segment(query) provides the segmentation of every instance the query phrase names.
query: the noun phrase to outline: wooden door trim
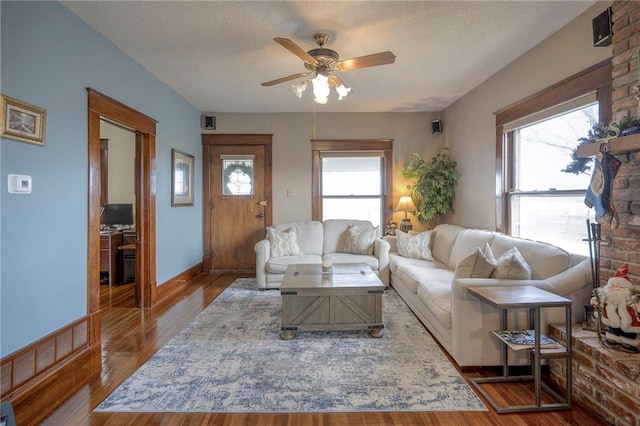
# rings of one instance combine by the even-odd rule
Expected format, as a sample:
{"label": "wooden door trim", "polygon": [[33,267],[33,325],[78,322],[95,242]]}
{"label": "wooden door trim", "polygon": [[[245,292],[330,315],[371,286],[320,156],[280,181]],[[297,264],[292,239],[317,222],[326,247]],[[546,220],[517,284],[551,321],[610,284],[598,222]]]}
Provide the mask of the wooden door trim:
{"label": "wooden door trim", "polygon": [[136,133],[136,230],[138,234],[136,265],[136,307],[151,307],[154,302],[156,282],[155,259],[156,255],[155,214],[156,193],[155,182],[155,138],[157,121],[91,88],[87,88],[88,96],[88,155],[89,163],[88,172],[89,176],[88,211],[88,263],[87,267],[88,311],[91,318],[91,344],[100,343],[100,286],[99,279],[100,225],[100,120],[105,119],[130,130]]}
{"label": "wooden door trim", "polygon": [[210,198],[211,160],[210,148],[213,146],[255,146],[260,145],[265,147],[264,151],[265,159],[265,174],[264,178],[265,184],[264,192],[265,198],[268,202],[265,211],[265,225],[269,226],[273,224],[272,189],[272,144],[273,134],[202,134],[203,156],[203,189],[202,193],[203,201],[203,268],[206,272],[211,270],[211,261],[210,248],[212,247],[211,234],[211,225],[209,211],[211,202]]}

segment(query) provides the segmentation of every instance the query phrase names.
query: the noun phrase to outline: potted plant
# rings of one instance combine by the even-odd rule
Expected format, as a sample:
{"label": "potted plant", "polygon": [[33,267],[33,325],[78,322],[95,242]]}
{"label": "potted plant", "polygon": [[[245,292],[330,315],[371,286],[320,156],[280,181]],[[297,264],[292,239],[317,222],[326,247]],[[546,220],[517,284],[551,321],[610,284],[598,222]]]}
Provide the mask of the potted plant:
{"label": "potted plant", "polygon": [[444,215],[453,210],[454,189],[461,175],[456,171],[457,163],[450,157],[447,147],[438,152],[429,162],[424,161],[417,153],[413,153],[413,162],[402,169],[402,175],[407,179],[415,180],[415,184],[407,185],[417,209],[416,216],[419,220],[425,220],[430,226],[438,216]]}

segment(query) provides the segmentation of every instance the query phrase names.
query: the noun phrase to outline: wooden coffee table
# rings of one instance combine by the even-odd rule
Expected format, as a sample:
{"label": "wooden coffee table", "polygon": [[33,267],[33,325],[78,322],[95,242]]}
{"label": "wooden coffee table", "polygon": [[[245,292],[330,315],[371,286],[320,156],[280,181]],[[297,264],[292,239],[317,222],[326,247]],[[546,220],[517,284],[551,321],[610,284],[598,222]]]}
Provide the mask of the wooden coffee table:
{"label": "wooden coffee table", "polygon": [[285,340],[292,339],[297,331],[369,330],[371,337],[382,337],[383,324],[382,317],[382,296],[384,292],[384,285],[367,264],[334,264],[330,273],[323,273],[321,264],[296,264],[288,267],[280,288],[282,297],[282,315],[281,338]]}

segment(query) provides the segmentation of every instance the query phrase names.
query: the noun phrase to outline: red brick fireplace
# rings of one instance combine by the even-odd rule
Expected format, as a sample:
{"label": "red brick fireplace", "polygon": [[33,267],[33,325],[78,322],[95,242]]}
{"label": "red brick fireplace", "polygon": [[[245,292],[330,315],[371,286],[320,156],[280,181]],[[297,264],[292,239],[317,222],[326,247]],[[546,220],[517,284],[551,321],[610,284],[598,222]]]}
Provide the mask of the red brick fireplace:
{"label": "red brick fireplace", "polygon": [[[573,398],[594,410],[612,424],[640,426],[640,355],[632,355],[607,349],[602,345],[595,332],[576,327],[573,333]],[[602,239],[599,282],[602,287],[622,263],[629,263],[629,279],[635,284],[640,284],[640,151],[616,155],[622,164],[613,183],[612,200],[619,218],[619,227],[613,227],[607,222],[602,223]],[[613,121],[620,121],[624,117],[640,117],[640,103],[638,58],[640,46],[640,1],[614,1],[613,5],[612,110]],[[563,387],[564,362],[551,361],[551,379]],[[551,327],[550,334],[560,340],[565,340],[560,328]]]}

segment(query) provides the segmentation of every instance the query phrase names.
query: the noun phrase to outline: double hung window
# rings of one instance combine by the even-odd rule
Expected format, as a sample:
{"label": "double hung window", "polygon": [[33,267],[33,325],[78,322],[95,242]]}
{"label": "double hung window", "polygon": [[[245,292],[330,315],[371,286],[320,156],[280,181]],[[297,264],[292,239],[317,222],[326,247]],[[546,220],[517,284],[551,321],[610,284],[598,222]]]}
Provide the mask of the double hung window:
{"label": "double hung window", "polygon": [[337,152],[324,152],[322,156],[322,220],[345,218],[370,221],[374,226],[379,226],[382,221],[383,170],[382,153],[368,152],[341,153]]}
{"label": "double hung window", "polygon": [[507,139],[511,144],[512,159],[510,163],[512,170],[512,180],[509,192],[509,233],[515,236],[544,241],[562,247],[571,252],[577,253],[584,252],[588,247],[582,240],[585,236],[587,218],[594,220],[593,213],[584,203],[585,192],[591,176],[585,172],[578,175],[561,171],[571,162],[571,152],[576,148],[579,138],[587,136],[588,132],[598,120],[598,103],[594,100],[571,110],[547,117],[540,121],[524,125],[507,132]]}
{"label": "double hung window", "polygon": [[497,137],[496,155],[497,199],[496,222],[498,230],[512,235],[550,243],[563,248],[569,252],[587,254],[589,246],[584,240],[587,235],[586,219],[594,221],[594,213],[584,203],[585,194],[591,178],[590,170],[584,173],[576,174],[563,171],[572,161],[572,153],[578,145],[580,138],[587,137],[590,129],[598,122],[609,123],[611,116],[611,61],[605,61],[544,90],[514,105],[496,113]]}
{"label": "double hung window", "polygon": [[368,220],[374,225],[382,228],[391,219],[392,209],[389,196],[392,186],[390,172],[392,161],[392,140],[313,140],[312,144],[313,162],[313,195],[312,216],[314,220],[343,219]]}

